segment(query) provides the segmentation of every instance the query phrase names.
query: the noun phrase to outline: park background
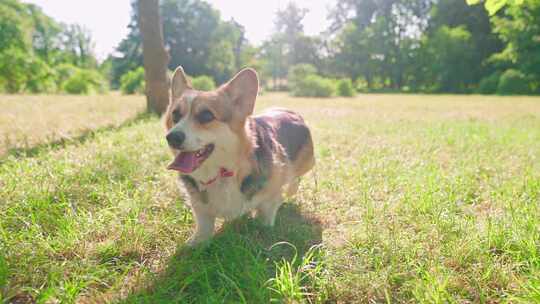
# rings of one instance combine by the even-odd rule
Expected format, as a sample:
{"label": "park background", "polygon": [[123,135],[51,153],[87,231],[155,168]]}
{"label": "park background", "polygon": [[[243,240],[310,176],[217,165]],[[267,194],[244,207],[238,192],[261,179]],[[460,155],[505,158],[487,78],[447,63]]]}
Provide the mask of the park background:
{"label": "park background", "polygon": [[[327,7],[327,20],[320,22],[328,25],[318,36],[304,33],[303,20],[309,10],[292,2],[286,3],[276,12],[253,12],[253,14],[275,14],[273,34],[255,45],[246,39],[245,28],[232,18],[224,21],[217,9],[204,1],[164,1],[160,2],[164,45],[170,57],[168,68],[173,71],[179,64],[205,88],[221,84],[243,67],[250,66],[258,71],[264,88],[268,90],[290,90],[295,95],[319,95],[348,94],[341,89],[338,93],[335,86],[348,87],[360,92],[496,94],[536,94],[540,93],[539,10],[537,1],[509,1],[512,5],[502,6],[505,1],[493,0],[487,11],[481,3],[470,6],[463,0],[426,0],[406,1],[384,0],[339,0]],[[92,33],[81,24],[63,24],[46,15],[39,6],[12,0],[3,0],[0,7],[0,92],[13,93],[65,93],[78,94],[99,93],[119,89],[128,94],[144,91],[142,43],[135,3],[130,8],[132,15],[128,33],[111,54],[96,58]],[[295,82],[295,76],[308,75],[299,82]]]}
{"label": "park background", "polygon": [[[254,28],[222,16],[217,8],[224,1],[172,0],[109,1],[31,0],[44,7],[17,0],[0,0],[0,303],[540,303],[540,97],[540,19],[540,0],[334,0],[321,14],[322,32],[310,31],[309,1],[282,2],[274,12],[258,1],[227,1],[236,9],[250,12],[257,19],[275,19],[262,39],[247,39]],[[175,174],[165,169],[171,159],[159,114],[168,101],[168,77],[176,66],[183,65],[195,87],[206,91],[221,84],[246,65],[257,69],[262,85],[254,112],[279,105],[301,113],[310,127],[315,145],[316,168],[303,179],[297,196],[286,201],[279,211],[275,228],[270,229],[246,216],[230,223],[220,223],[215,237],[208,245],[190,249],[184,245],[195,224],[175,181]],[[112,50],[104,53],[99,36],[81,23],[67,24],[44,13],[54,3],[66,14],[108,22],[115,8],[132,14],[124,39]],[[144,58],[141,16],[150,12],[154,31],[149,49],[160,55]],[[157,92],[145,83],[157,79]]]}

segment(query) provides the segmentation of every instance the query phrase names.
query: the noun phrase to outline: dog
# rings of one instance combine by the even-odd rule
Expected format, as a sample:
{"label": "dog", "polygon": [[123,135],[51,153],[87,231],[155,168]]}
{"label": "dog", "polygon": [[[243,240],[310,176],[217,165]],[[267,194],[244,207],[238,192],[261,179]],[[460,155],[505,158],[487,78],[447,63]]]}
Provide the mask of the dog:
{"label": "dog", "polygon": [[171,83],[171,98],[164,117],[166,132],[166,140],[175,159],[166,167],[179,173],[179,185],[189,198],[186,203],[192,210],[196,225],[195,231],[188,241],[188,245],[193,246],[209,239],[213,236],[216,217],[228,221],[250,212],[259,217],[264,225],[273,226],[277,212],[283,201],[283,191],[289,196],[296,194],[300,177],[308,172],[315,164],[312,136],[309,129],[300,115],[292,111],[284,109],[271,109],[257,116],[252,116],[259,88],[258,76],[254,69],[247,68],[240,71],[229,81],[214,91],[198,91],[193,89],[181,66],[174,71]]}

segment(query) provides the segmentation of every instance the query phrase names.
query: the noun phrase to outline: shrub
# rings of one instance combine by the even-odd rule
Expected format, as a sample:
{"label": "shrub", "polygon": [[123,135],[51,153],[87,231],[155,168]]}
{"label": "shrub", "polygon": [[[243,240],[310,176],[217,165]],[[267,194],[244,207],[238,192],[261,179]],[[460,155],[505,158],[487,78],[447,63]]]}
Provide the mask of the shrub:
{"label": "shrub", "polygon": [[79,69],[79,68],[71,64],[67,63],[62,63],[55,67],[56,75],[56,80],[58,87],[62,88],[65,82],[73,76]]}
{"label": "shrub", "polygon": [[37,57],[32,57],[26,69],[26,75],[27,79],[25,91],[32,93],[51,93],[57,91],[57,88],[55,80],[55,71],[48,65],[42,60]]}
{"label": "shrub", "polygon": [[333,80],[316,75],[309,75],[302,79],[297,81],[294,86],[292,92],[293,96],[312,97],[328,97],[332,96],[335,92],[335,86]]}
{"label": "shrub", "polygon": [[8,47],[0,53],[0,90],[10,93],[30,92],[30,93],[53,92],[56,90],[54,71],[43,60],[36,56],[14,47]]}
{"label": "shrub", "polygon": [[214,81],[210,76],[202,75],[201,76],[195,77],[191,80],[193,88],[197,90],[206,91],[210,91],[216,88],[216,85]]}
{"label": "shrub", "polygon": [[122,93],[127,94],[144,93],[145,87],[145,79],[143,66],[136,69],[128,72],[123,75],[120,80],[120,89]]}
{"label": "shrub", "polygon": [[340,96],[347,97],[351,97],[356,95],[356,91],[355,90],[352,82],[351,79],[349,79],[345,78],[345,79],[338,80],[337,85],[337,94]]}
{"label": "shrub", "polygon": [[525,75],[519,71],[511,69],[504,72],[501,76],[499,81],[497,90],[497,94],[502,95],[510,95],[527,94],[531,93],[529,81]]}
{"label": "shrub", "polygon": [[481,94],[495,94],[497,91],[501,75],[501,73],[500,72],[496,72],[486,77],[485,77],[480,81],[478,91]]}
{"label": "shrub", "polygon": [[317,73],[317,68],[310,64],[299,64],[292,66],[288,71],[287,80],[289,88],[294,89],[296,83],[304,79],[309,75],[316,75]]}
{"label": "shrub", "polygon": [[94,70],[82,69],[78,69],[73,75],[66,80],[63,86],[64,91],[70,94],[81,94],[100,93],[104,93],[107,89],[106,82],[101,74]]}

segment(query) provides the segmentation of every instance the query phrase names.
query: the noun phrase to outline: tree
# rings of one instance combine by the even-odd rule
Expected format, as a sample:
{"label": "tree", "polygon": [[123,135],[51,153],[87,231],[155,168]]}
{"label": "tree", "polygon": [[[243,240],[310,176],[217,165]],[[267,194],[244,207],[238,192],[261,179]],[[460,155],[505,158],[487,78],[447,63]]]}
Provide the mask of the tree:
{"label": "tree", "polygon": [[214,34],[218,29],[220,21],[219,12],[210,5],[209,3],[197,0],[163,0],[161,3],[161,11],[163,18],[163,24],[165,44],[170,53],[171,59],[169,68],[173,69],[180,64],[189,75],[197,75],[210,74],[210,70],[207,65],[213,43]]}
{"label": "tree", "polygon": [[494,26],[494,32],[498,34],[506,46],[500,53],[493,55],[492,60],[495,63],[502,69],[511,68],[517,69],[530,77],[537,91],[540,90],[540,41],[539,43],[540,31],[540,1],[536,0],[525,0],[521,6],[508,6],[505,10],[503,14],[492,17],[492,22]]}
{"label": "tree", "polygon": [[[445,26],[451,28],[462,27],[470,33],[470,37],[469,42],[474,51],[468,63],[467,76],[472,87],[478,84],[480,79],[492,74],[495,70],[494,66],[488,61],[492,55],[501,51],[503,47],[503,43],[499,37],[495,34],[487,12],[483,7],[477,6],[468,6],[465,0],[439,0],[433,7],[430,14],[430,21],[426,35],[426,39],[433,37],[439,29]],[[456,57],[453,62],[463,63],[462,58]],[[452,61],[448,61],[450,70],[454,68]],[[438,60],[436,57],[431,60]]]}
{"label": "tree", "polygon": [[300,45],[302,42],[302,38],[304,35],[304,30],[302,22],[308,11],[307,9],[301,8],[293,2],[289,2],[284,10],[279,10],[276,14],[276,18],[274,22],[276,31],[276,33],[280,33],[280,37],[282,40],[282,44],[284,47],[284,54],[286,65],[289,66],[302,62],[302,57],[300,53]]}
{"label": "tree", "polygon": [[61,48],[62,46],[61,35],[63,27],[50,17],[44,14],[40,8],[34,5],[29,4],[28,7],[29,12],[32,17],[33,23],[32,43],[35,54],[48,64],[53,65],[57,64],[62,59],[60,57],[62,52]]}
{"label": "tree", "polygon": [[[219,82],[223,82],[230,78],[239,68],[243,67],[247,59],[244,51],[249,48],[245,35],[245,29],[234,20],[222,21],[219,12],[206,2],[199,0],[162,0],[160,4],[161,19],[163,23],[163,34],[164,44],[169,53],[170,59],[168,66],[169,70],[173,70],[180,64],[190,76],[210,75]],[[138,23],[138,12],[134,6],[128,36],[120,43],[111,59],[111,77],[113,86],[118,87],[121,76],[127,72],[133,70],[142,65],[143,59],[141,47],[142,43]]]}
{"label": "tree", "polygon": [[127,36],[120,43],[113,54],[109,55],[108,60],[110,60],[111,68],[110,72],[111,86],[114,88],[120,88],[121,84],[121,77],[125,74],[138,68],[143,66],[142,41],[140,34],[138,23],[139,16],[138,18],[137,2],[131,2],[132,10],[131,20],[128,25],[129,31]]}
{"label": "tree", "polygon": [[159,0],[138,0],[139,16],[139,25],[142,38],[143,52],[143,62],[145,70],[147,105],[148,110],[159,114],[163,113],[166,109],[169,102],[169,81],[167,71],[167,64],[169,60],[168,54],[163,43],[163,35],[159,10]]}
{"label": "tree", "polygon": [[424,41],[426,51],[425,55],[431,63],[426,66],[426,83],[432,83],[424,89],[439,92],[449,92],[458,93],[469,92],[473,84],[478,81],[469,71],[474,67],[475,51],[473,44],[471,43],[472,37],[471,33],[463,26],[452,28],[446,26],[442,26],[428,39]]}
{"label": "tree", "polygon": [[293,2],[289,2],[285,8],[277,12],[274,20],[275,31],[268,40],[264,41],[260,49],[259,57],[261,58],[263,75],[269,75],[273,80],[273,85],[279,89],[285,88],[279,81],[287,76],[289,67],[299,64],[311,64],[322,68],[322,56],[321,51],[323,44],[322,40],[317,37],[309,37],[304,34],[303,20],[308,10],[298,6]]}
{"label": "tree", "polygon": [[337,40],[333,45],[334,62],[342,62],[343,72],[350,77],[355,78],[360,75],[364,76],[370,85],[376,78],[381,86],[400,89],[405,86],[407,79],[407,69],[412,55],[419,46],[419,38],[427,26],[431,0],[420,0],[416,1],[402,0],[342,0],[330,14],[332,21],[329,32],[337,34]]}
{"label": "tree", "polygon": [[23,3],[19,0],[2,0],[0,4],[0,91],[6,91],[11,93],[27,92],[38,93],[46,92],[51,93],[64,89],[64,83],[68,78],[65,72],[67,66],[71,70],[75,70],[76,66],[94,70],[97,66],[97,61],[93,53],[93,43],[89,32],[81,26],[75,25],[64,25],[57,22],[52,18],[48,16],[36,5]]}
{"label": "tree", "polygon": [[206,65],[209,70],[209,74],[213,76],[218,82],[223,83],[232,77],[235,72],[243,67],[241,64],[241,55],[246,43],[244,28],[233,19],[229,21],[221,22],[213,34],[213,35]]}
{"label": "tree", "polygon": [[[485,5],[486,10],[488,11],[490,15],[494,15],[505,6],[508,5],[520,5],[524,3],[524,0],[486,0],[484,5]],[[479,4],[482,0],[467,0],[467,4],[472,5]]]}
{"label": "tree", "polygon": [[87,28],[77,24],[71,24],[67,25],[64,25],[64,29],[62,33],[62,42],[63,48],[67,55],[67,61],[79,67],[86,68],[96,68],[97,64],[94,53],[94,43],[92,40],[90,32]]}
{"label": "tree", "polygon": [[272,79],[273,89],[281,89],[281,87],[278,83],[278,80],[287,76],[288,68],[285,58],[284,41],[282,35],[275,33],[277,34],[273,34],[269,40],[263,42],[262,46],[261,46],[259,55],[263,64],[262,65],[263,75],[269,75]]}

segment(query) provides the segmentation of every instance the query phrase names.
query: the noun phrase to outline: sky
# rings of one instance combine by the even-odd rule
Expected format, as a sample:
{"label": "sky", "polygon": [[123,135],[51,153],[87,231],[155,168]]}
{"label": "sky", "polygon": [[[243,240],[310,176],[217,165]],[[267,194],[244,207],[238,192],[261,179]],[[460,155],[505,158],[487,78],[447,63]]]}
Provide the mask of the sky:
{"label": "sky", "polygon": [[[96,55],[100,59],[104,59],[108,54],[112,53],[117,45],[127,34],[131,11],[130,0],[24,0],[24,2],[38,4],[46,14],[61,22],[70,23],[77,23],[85,26],[91,31],[95,44]],[[224,20],[234,19],[245,27],[248,40],[253,43],[258,44],[269,36],[273,30],[273,22],[276,10],[285,7],[289,0],[208,0],[212,5],[219,10]],[[333,4],[335,0],[294,0],[298,5],[309,10],[304,20],[304,29],[307,34],[317,34],[324,30],[328,24],[326,16],[329,7]]]}

